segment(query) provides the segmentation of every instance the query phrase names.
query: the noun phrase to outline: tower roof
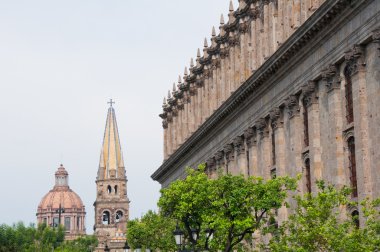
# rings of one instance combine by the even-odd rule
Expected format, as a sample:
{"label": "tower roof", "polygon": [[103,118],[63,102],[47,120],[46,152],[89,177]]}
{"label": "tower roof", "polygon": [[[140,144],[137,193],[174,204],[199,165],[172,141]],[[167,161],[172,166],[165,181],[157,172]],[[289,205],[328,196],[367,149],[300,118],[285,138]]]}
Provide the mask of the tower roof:
{"label": "tower roof", "polygon": [[112,105],[113,103],[111,99],[110,106],[108,111],[105,129],[100,159],[99,168],[99,173],[98,175],[100,179],[111,178],[116,178],[124,174],[118,174],[119,168],[124,168],[124,165],[118,130],[116,119],[115,111]]}

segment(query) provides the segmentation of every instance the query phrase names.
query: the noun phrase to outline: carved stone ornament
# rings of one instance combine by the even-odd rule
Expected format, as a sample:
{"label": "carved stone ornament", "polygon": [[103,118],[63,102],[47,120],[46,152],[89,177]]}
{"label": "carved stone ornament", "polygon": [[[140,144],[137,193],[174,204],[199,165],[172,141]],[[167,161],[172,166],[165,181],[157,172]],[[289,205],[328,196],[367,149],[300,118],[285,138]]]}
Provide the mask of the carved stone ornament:
{"label": "carved stone ornament", "polygon": [[269,132],[265,118],[260,118],[256,123],[256,127],[258,131],[259,135],[260,133],[261,138],[269,136]]}
{"label": "carved stone ornament", "polygon": [[239,32],[243,34],[247,33],[249,31],[250,27],[250,22],[248,21],[242,21],[244,22],[239,23]]}
{"label": "carved stone ornament", "polygon": [[252,127],[250,127],[244,131],[244,137],[246,141],[247,147],[249,148],[254,144],[256,143],[255,134],[255,132]]}
{"label": "carved stone ornament", "polygon": [[168,123],[172,122],[173,117],[172,114],[173,113],[168,113],[167,116],[166,120]]}
{"label": "carved stone ornament", "polygon": [[242,136],[238,136],[233,140],[233,144],[236,150],[238,155],[244,154],[245,153],[245,149],[244,140]]}
{"label": "carved stone ornament", "polygon": [[230,33],[230,35],[228,39],[228,42],[231,47],[239,46],[240,44],[240,38],[238,34]]}
{"label": "carved stone ornament", "polygon": [[250,8],[249,15],[253,20],[254,20],[259,17],[259,11],[258,7],[253,4],[252,3]]}
{"label": "carved stone ornament", "polygon": [[228,45],[225,44],[225,46],[222,46],[224,47],[220,49],[220,57],[223,59],[228,57],[229,55],[229,49]]}
{"label": "carved stone ornament", "polygon": [[345,76],[352,76],[359,72],[360,71],[364,71],[365,69],[366,64],[364,60],[364,51],[362,46],[358,45],[354,45],[353,49],[347,51],[345,55],[346,65],[344,72]]}
{"label": "carved stone ornament", "polygon": [[215,70],[220,67],[220,58],[218,57],[213,57],[211,62],[212,66],[212,70]]}
{"label": "carved stone ornament", "polygon": [[225,145],[223,150],[226,155],[227,162],[228,161],[233,161],[234,159],[234,148],[232,144],[229,144]]}
{"label": "carved stone ornament", "polygon": [[196,82],[195,82],[198,88],[199,86],[199,88],[202,87],[203,87],[204,83],[202,76],[199,76],[198,74],[197,78]]}
{"label": "carved stone ornament", "polygon": [[214,171],[216,167],[215,165],[216,163],[215,164],[215,160],[212,156],[212,158],[210,158],[206,161],[207,169],[212,172],[213,171]]}
{"label": "carved stone ornament", "polygon": [[281,111],[280,108],[274,108],[274,109],[270,111],[270,116],[272,129],[275,129],[283,127],[283,120],[281,115]]}
{"label": "carved stone ornament", "polygon": [[189,92],[190,96],[193,96],[197,94],[197,87],[195,83],[192,83],[190,86]]}
{"label": "carved stone ornament", "polygon": [[183,99],[179,100],[178,99],[177,106],[178,111],[179,110],[183,110],[184,108],[184,103]]}
{"label": "carved stone ornament", "polygon": [[174,117],[178,115],[178,110],[176,104],[172,109],[172,116]]}
{"label": "carved stone ornament", "polygon": [[167,118],[167,114],[168,113],[164,112],[160,114],[159,113],[159,117],[163,119],[166,119]]}
{"label": "carved stone ornament", "polygon": [[300,111],[300,109],[298,101],[298,97],[296,95],[292,95],[287,98],[286,101],[286,107],[288,108],[288,112],[289,118],[293,118],[294,116],[298,116]]}
{"label": "carved stone ornament", "polygon": [[326,87],[328,92],[334,89],[339,89],[340,87],[340,83],[341,83],[337,67],[333,64],[332,64],[322,71],[322,79]]}
{"label": "carved stone ornament", "polygon": [[377,46],[378,53],[378,57],[380,57],[380,28],[377,29],[372,32],[372,38],[374,43],[377,43],[378,47]]}
{"label": "carved stone ornament", "polygon": [[316,90],[316,82],[314,81],[308,81],[302,88],[303,99],[305,103],[306,106],[309,106],[318,102],[318,98]]}

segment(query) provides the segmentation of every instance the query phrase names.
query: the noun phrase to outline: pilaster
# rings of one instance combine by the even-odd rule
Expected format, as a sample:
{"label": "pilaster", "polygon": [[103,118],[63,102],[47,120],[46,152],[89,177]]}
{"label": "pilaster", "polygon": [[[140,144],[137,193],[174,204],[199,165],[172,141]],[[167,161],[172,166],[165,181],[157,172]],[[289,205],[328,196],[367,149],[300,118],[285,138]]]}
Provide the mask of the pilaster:
{"label": "pilaster", "polygon": [[270,155],[271,151],[268,125],[265,118],[261,118],[256,122],[256,126],[258,133],[258,160],[260,175],[261,176],[265,179],[269,179],[270,177],[271,164]]}
{"label": "pilaster", "polygon": [[236,175],[241,174],[245,176],[247,175],[247,160],[245,148],[244,139],[242,136],[238,136],[233,140],[233,144],[236,152],[237,162],[236,161],[237,165],[236,174],[233,175]]}

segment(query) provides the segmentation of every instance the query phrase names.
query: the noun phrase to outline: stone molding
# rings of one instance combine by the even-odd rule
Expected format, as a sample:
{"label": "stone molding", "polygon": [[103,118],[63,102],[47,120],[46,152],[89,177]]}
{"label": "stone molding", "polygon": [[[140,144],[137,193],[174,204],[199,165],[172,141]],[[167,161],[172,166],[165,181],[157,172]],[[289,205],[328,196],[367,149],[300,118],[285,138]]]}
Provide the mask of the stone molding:
{"label": "stone molding", "polygon": [[232,144],[229,144],[225,145],[223,150],[225,154],[227,162],[232,161],[235,159],[234,150],[234,146]]}
{"label": "stone molding", "polygon": [[271,126],[273,130],[275,130],[279,128],[283,128],[283,120],[281,110],[280,108],[275,108],[271,110],[269,114],[270,114]]}
{"label": "stone molding", "polygon": [[302,88],[303,101],[304,101],[306,106],[308,107],[314,104],[318,103],[318,98],[316,90],[317,83],[314,81],[308,81]]}
{"label": "stone molding", "polygon": [[334,64],[330,64],[327,68],[323,70],[322,75],[322,79],[324,83],[327,88],[327,92],[329,92],[333,90],[334,89],[340,89],[341,80],[339,75],[339,71],[336,65]]}
{"label": "stone molding", "polygon": [[269,135],[269,131],[267,123],[265,118],[261,118],[255,123],[256,127],[256,128],[259,134],[261,139],[265,137],[268,137]]}
{"label": "stone molding", "polygon": [[358,45],[354,45],[354,47],[350,50],[345,52],[345,57],[346,65],[345,70],[344,72],[345,76],[352,76],[359,72],[364,71],[365,71],[365,68],[366,64],[364,58],[364,50],[362,46]]}
{"label": "stone molding", "polygon": [[233,144],[235,149],[238,156],[242,154],[245,154],[245,150],[244,139],[242,136],[238,136],[233,140]]}
{"label": "stone molding", "polygon": [[380,57],[380,28],[377,28],[379,29],[374,29],[376,30],[372,31],[372,39],[373,43],[375,43],[379,46],[377,47],[378,53],[378,57]]}
{"label": "stone molding", "polygon": [[300,108],[298,100],[298,97],[295,95],[290,95],[285,101],[286,106],[288,110],[288,114],[290,119],[294,117],[295,116],[299,116],[300,112]]}
{"label": "stone molding", "polygon": [[250,127],[244,131],[244,137],[246,144],[248,148],[253,147],[251,146],[256,145],[256,141],[255,132],[253,128],[251,127]]}
{"label": "stone molding", "polygon": [[[185,157],[187,152],[213,130],[218,123],[238,108],[244,102],[246,98],[252,95],[256,89],[260,86],[280,68],[287,64],[287,62],[309,42],[313,40],[321,30],[334,20],[342,11],[348,9],[347,7],[351,6],[350,11],[352,11],[352,5],[345,0],[326,1],[322,6],[315,11],[314,15],[310,16],[307,22],[296,30],[291,37],[286,40],[261,67],[254,72],[252,76],[231,95],[228,100],[224,103],[199,127],[197,131],[190,136],[185,143],[165,161],[151,176],[153,180],[161,181],[167,176],[169,171],[175,168],[179,160]],[[291,99],[288,98],[286,104],[291,105]],[[290,113],[297,114],[297,109]],[[298,112],[299,114],[299,105],[298,107]]]}

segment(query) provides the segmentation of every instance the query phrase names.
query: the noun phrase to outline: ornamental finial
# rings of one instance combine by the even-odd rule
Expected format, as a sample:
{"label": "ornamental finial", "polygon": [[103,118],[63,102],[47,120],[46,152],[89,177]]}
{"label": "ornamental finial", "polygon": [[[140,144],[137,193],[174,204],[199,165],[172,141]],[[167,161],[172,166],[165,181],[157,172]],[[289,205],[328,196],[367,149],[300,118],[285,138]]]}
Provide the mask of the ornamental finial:
{"label": "ornamental finial", "polygon": [[222,14],[221,13],[220,24],[223,25],[225,24],[224,18],[224,15]]}
{"label": "ornamental finial", "polygon": [[185,78],[188,74],[188,70],[187,67],[185,67],[184,72],[184,76]]}
{"label": "ornamental finial", "polygon": [[198,47],[197,52],[197,58],[200,58],[201,56],[200,49]]}
{"label": "ornamental finial", "polygon": [[213,25],[212,30],[212,37],[215,37],[216,35],[215,27]]}
{"label": "ornamental finial", "polygon": [[204,47],[207,48],[208,46],[207,38],[205,38],[204,41]]}
{"label": "ornamental finial", "polygon": [[113,104],[114,104],[116,103],[112,100],[114,99],[110,99],[110,101],[106,103],[111,105],[110,106],[111,108]]}
{"label": "ornamental finial", "polygon": [[231,0],[229,6],[229,11],[232,12],[234,11],[233,3],[232,0]]}

